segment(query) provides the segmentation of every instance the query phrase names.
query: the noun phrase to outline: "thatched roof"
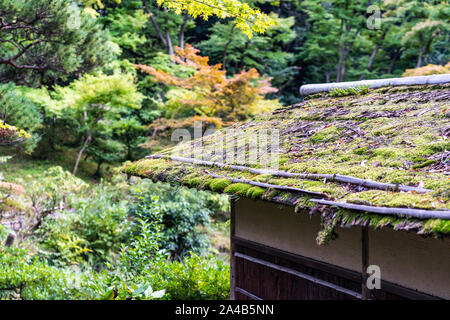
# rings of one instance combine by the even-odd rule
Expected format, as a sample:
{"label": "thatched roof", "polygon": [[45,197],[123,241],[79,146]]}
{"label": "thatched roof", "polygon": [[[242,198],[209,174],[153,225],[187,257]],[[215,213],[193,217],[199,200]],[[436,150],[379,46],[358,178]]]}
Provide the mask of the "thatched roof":
{"label": "thatched roof", "polygon": [[[236,196],[277,202],[295,206],[297,212],[306,210],[323,216],[325,225],[333,227],[337,225],[371,225],[375,227],[391,226],[398,230],[413,230],[422,234],[450,235],[450,83],[435,85],[405,86],[363,90],[353,95],[346,95],[345,91],[318,94],[309,96],[301,103],[281,109],[253,120],[241,123],[191,143],[186,143],[126,166],[123,171],[128,174],[186,186],[226,193]],[[269,168],[248,159],[249,147],[234,148],[230,143],[233,139],[250,141],[266,130],[279,130],[280,147],[270,150],[278,156],[276,168]],[[218,150],[242,156],[237,163],[224,162]],[[202,158],[194,157],[201,150]]]}

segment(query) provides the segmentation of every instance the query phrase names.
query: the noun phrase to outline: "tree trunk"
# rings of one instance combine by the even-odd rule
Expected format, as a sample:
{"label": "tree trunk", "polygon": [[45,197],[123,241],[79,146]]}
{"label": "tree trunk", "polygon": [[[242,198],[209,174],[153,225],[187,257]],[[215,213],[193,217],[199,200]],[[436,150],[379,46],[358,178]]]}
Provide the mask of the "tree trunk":
{"label": "tree trunk", "polygon": [[341,72],[343,61],[343,57],[345,50],[345,43],[342,43],[340,51],[339,59],[336,70],[336,82],[341,82]]}
{"label": "tree trunk", "polygon": [[149,8],[146,1],[143,1],[144,6],[145,10],[150,17],[150,19],[157,33],[165,48],[167,48],[167,43],[155,19],[153,14]]}
{"label": "tree trunk", "polygon": [[87,133],[85,141],[83,145],[78,154],[77,158],[73,171],[73,175],[76,175],[76,173],[78,169],[79,163],[83,154],[85,150],[92,138],[92,129],[89,129],[88,133]]}
{"label": "tree trunk", "polygon": [[188,21],[189,17],[189,15],[187,12],[184,16],[183,24],[182,24],[179,37],[179,47],[183,49],[184,49],[184,43],[185,31],[186,25]]}
{"label": "tree trunk", "polygon": [[380,47],[379,43],[378,45],[377,43],[369,59],[368,65],[367,66],[367,70],[371,71],[370,70],[371,68],[373,63],[378,50]]}
{"label": "tree trunk", "polygon": [[102,165],[104,161],[102,160],[100,160],[97,165],[97,168],[95,173],[94,174],[95,177],[100,177],[100,173],[101,165]]}
{"label": "tree trunk", "polygon": [[[367,65],[367,70],[370,71],[374,60],[378,50],[380,47],[380,45],[378,44],[376,44],[374,49],[371,54]],[[360,80],[363,80],[365,76],[363,74],[360,78]]]}
{"label": "tree trunk", "polygon": [[424,50],[422,37],[420,33],[419,34],[418,40],[419,42],[419,53],[418,60],[416,66],[416,68],[418,68],[422,66],[423,60],[423,52]]}
{"label": "tree trunk", "polygon": [[[166,36],[166,40],[167,44],[168,54],[171,56],[175,55],[174,54],[173,46],[171,38],[169,29],[167,28],[165,32]],[[165,18],[165,25],[167,26],[169,25],[168,20],[167,14],[168,10],[165,8],[164,7],[164,11],[166,15]]]}
{"label": "tree trunk", "polygon": [[423,63],[425,56],[429,53],[433,39],[435,35],[433,34],[429,39],[426,45],[425,44],[425,48],[421,47],[420,50],[419,57],[417,65],[417,67],[421,67]]}
{"label": "tree trunk", "polygon": [[418,59],[416,66],[416,68],[418,68],[422,66],[423,60],[423,50],[422,45],[419,50],[419,54]]}
{"label": "tree trunk", "polygon": [[326,83],[330,83],[331,79],[330,81],[331,76],[331,72],[329,69],[326,73]]}
{"label": "tree trunk", "polygon": [[173,46],[172,43],[169,30],[167,28],[166,33],[166,39],[168,46],[168,52],[170,56],[173,56],[174,54]]}
{"label": "tree trunk", "polygon": [[233,32],[236,26],[236,24],[233,24],[233,26],[230,32],[228,41],[227,42],[224,48],[223,58],[222,69],[225,70],[226,70],[226,61],[228,48],[232,41]]}
{"label": "tree trunk", "polygon": [[370,71],[375,58],[378,51],[381,46],[381,44],[383,41],[387,33],[387,31],[385,30],[379,40],[371,54],[367,65],[367,70]]}
{"label": "tree trunk", "polygon": [[[85,141],[83,145],[78,154],[76,162],[74,167],[73,174],[74,175],[75,175],[78,169],[79,163],[83,154],[89,143],[92,139],[92,134],[94,129],[96,125],[102,118],[101,116],[97,118],[96,118],[87,132]],[[85,111],[84,116],[86,122],[87,120],[87,114]]]}
{"label": "tree trunk", "polygon": [[394,56],[392,58],[391,62],[387,71],[387,74],[392,74],[393,69],[396,61],[399,57],[401,53],[401,50],[397,50],[394,54]]}

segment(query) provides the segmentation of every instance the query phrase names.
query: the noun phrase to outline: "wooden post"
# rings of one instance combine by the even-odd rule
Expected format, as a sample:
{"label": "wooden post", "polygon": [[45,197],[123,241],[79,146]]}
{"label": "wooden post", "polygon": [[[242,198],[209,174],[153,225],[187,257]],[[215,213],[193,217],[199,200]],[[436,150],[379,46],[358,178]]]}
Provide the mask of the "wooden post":
{"label": "wooden post", "polygon": [[232,300],[236,300],[236,264],[235,249],[235,245],[233,239],[235,235],[235,204],[236,200],[231,197],[230,198],[230,299]]}
{"label": "wooden post", "polygon": [[362,289],[361,293],[362,297],[362,300],[366,300],[370,299],[370,293],[368,288],[367,287],[367,280],[368,278],[367,273],[367,269],[369,265],[369,244],[368,227],[364,226],[362,228],[361,243],[362,241],[362,268],[361,273]]}

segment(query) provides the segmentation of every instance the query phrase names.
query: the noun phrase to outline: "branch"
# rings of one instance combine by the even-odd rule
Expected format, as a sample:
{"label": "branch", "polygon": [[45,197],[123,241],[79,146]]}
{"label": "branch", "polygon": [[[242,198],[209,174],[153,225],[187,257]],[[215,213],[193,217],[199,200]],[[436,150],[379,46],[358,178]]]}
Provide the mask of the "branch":
{"label": "branch", "polygon": [[159,26],[156,21],[153,14],[149,8],[147,4],[147,1],[144,0],[143,2],[145,10],[149,14],[150,18],[151,21],[160,38],[163,43],[164,47],[168,48],[167,47],[167,43],[163,35]]}
{"label": "branch", "polygon": [[189,18],[189,14],[187,13],[185,13],[183,20],[183,24],[182,24],[179,36],[179,47],[183,49],[184,49],[184,42],[185,28]]}

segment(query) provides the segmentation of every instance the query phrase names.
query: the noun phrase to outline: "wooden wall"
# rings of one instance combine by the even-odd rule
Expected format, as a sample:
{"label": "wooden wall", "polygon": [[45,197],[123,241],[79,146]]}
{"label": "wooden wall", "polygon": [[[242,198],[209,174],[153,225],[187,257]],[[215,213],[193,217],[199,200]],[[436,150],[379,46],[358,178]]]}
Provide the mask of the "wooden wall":
{"label": "wooden wall", "polygon": [[[243,199],[232,205],[231,237],[232,263],[232,299],[331,299],[335,300],[348,299],[362,299],[362,262],[361,227],[339,230],[339,238],[327,246],[318,246],[314,241],[320,226],[320,219],[311,218],[306,214],[295,214],[290,207],[276,205],[265,202]],[[418,235],[409,233],[404,240],[399,234],[405,232],[383,231],[374,235],[370,229],[368,248],[373,255],[368,264],[380,263],[382,283],[380,290],[370,290],[369,299],[425,299],[446,298],[445,289],[450,295],[450,249],[449,242],[431,242],[433,250],[426,247],[430,245],[427,241],[420,250],[408,246],[409,241],[415,241]],[[403,274],[396,268],[422,258],[428,259],[409,267],[408,272]],[[397,243],[389,242],[390,233],[396,234],[391,239]],[[425,268],[429,268],[427,274],[421,274]],[[437,257],[434,250],[440,251],[441,255]],[[382,252],[386,253],[386,258],[382,258]],[[396,256],[403,261],[397,263]],[[415,274],[411,276],[411,270],[416,270]],[[405,286],[404,283],[419,284]],[[385,248],[378,246],[379,241]],[[440,283],[436,283],[436,279],[440,279]],[[385,242],[380,242],[380,236]]]}

